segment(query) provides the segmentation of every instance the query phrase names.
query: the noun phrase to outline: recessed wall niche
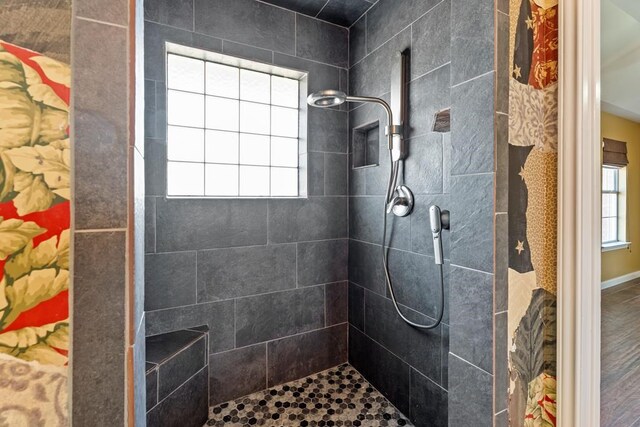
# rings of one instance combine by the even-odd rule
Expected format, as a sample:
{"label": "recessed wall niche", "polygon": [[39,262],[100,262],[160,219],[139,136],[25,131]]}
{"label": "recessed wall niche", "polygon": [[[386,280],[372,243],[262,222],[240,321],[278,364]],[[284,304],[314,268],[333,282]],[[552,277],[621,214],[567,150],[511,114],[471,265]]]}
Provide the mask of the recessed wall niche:
{"label": "recessed wall niche", "polygon": [[353,129],[352,147],[353,157],[352,168],[359,168],[373,166],[377,166],[379,162],[379,122],[375,121]]}

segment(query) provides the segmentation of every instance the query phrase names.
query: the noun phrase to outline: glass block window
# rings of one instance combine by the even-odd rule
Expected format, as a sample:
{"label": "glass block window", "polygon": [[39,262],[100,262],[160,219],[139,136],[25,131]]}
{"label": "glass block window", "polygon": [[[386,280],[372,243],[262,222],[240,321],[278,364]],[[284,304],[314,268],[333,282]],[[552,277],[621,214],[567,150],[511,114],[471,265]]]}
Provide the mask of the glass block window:
{"label": "glass block window", "polygon": [[167,195],[177,197],[297,197],[299,193],[299,118],[300,82],[296,79],[216,62],[168,53],[167,62]]}
{"label": "glass block window", "polygon": [[605,166],[602,170],[602,243],[606,245],[611,243],[620,242],[625,240],[624,231],[624,224],[622,224],[624,216],[624,198],[622,188],[623,169],[614,167]]}

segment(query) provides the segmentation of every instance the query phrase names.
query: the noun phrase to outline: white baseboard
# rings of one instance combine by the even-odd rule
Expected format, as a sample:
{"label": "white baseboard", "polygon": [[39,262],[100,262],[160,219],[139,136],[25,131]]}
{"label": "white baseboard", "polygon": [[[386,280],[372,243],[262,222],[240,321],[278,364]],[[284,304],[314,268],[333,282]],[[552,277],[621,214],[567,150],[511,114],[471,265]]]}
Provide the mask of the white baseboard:
{"label": "white baseboard", "polygon": [[640,278],[640,271],[636,271],[631,273],[608,280],[601,283],[601,289],[605,289],[613,287],[627,282],[635,279]]}

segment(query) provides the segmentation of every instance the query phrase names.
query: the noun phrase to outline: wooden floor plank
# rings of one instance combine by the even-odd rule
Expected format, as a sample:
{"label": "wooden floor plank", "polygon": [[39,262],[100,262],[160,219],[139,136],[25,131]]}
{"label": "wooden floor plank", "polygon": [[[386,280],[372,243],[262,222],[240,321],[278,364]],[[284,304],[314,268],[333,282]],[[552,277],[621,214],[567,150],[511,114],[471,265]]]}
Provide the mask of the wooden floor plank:
{"label": "wooden floor plank", "polygon": [[602,341],[601,364],[601,427],[640,427],[640,281],[635,281],[605,290],[602,294]]}

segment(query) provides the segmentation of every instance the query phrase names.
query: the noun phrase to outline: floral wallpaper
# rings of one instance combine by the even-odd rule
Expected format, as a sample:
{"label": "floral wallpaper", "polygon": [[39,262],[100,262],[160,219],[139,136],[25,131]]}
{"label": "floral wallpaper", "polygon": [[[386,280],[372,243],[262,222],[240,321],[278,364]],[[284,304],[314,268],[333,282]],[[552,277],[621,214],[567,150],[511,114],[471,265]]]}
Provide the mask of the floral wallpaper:
{"label": "floral wallpaper", "polygon": [[508,317],[510,390],[509,415],[511,426],[556,426],[556,337],[557,263],[557,154],[558,0],[510,0],[510,68],[511,72],[509,98],[509,305]]}
{"label": "floral wallpaper", "polygon": [[69,346],[69,307],[68,292],[70,283],[69,266],[70,231],[70,153],[69,124],[70,70],[68,65],[19,46],[0,40],[0,425],[24,426],[47,425],[68,425],[66,383]]}

